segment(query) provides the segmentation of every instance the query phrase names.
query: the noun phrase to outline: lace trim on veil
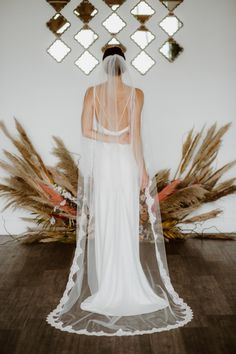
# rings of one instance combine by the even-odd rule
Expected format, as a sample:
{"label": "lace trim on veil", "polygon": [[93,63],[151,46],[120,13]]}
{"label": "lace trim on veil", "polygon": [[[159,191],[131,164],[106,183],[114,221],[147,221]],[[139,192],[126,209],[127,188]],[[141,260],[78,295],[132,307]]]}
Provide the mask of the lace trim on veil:
{"label": "lace trim on veil", "polygon": [[[183,300],[174,289],[171,283],[170,278],[163,265],[157,245],[156,241],[158,236],[154,228],[154,223],[157,219],[155,215],[154,216],[151,209],[155,199],[150,195],[149,188],[151,184],[151,180],[150,178],[148,187],[146,187],[145,192],[150,222],[155,240],[155,251],[160,273],[162,277],[163,282],[165,285],[175,303],[179,305],[184,311],[184,319],[178,321],[174,324],[172,324],[159,328],[154,328],[146,330],[124,331],[121,329],[112,333],[108,333],[103,331],[95,332],[90,332],[85,329],[74,330],[71,325],[63,326],[63,322],[58,319],[58,316],[69,298],[68,294],[75,284],[73,277],[80,269],[79,265],[77,263],[77,258],[84,252],[80,245],[82,239],[86,236],[86,232],[83,227],[83,220],[81,220],[81,224],[79,232],[79,237],[70,271],[66,288],[62,297],[57,307],[47,315],[46,320],[52,326],[62,331],[66,331],[72,333],[100,336],[104,335],[109,336],[138,335],[159,332],[176,328],[183,326],[189,322],[190,322],[193,317],[193,312],[190,306],[186,303]],[[86,218],[86,215],[84,211],[85,205],[85,199],[82,207],[81,218]]]}

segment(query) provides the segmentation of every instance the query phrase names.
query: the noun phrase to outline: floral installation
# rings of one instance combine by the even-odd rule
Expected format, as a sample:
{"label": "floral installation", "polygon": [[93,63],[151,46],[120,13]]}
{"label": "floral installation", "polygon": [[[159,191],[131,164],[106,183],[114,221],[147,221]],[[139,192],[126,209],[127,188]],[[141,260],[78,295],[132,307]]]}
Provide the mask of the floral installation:
{"label": "floral installation", "polygon": [[[53,136],[55,144],[52,152],[58,159],[56,166],[46,166],[25,130],[18,120],[14,118],[18,136],[14,137],[9,131],[3,121],[0,121],[0,129],[10,140],[17,150],[18,154],[3,150],[4,154],[8,161],[0,160],[0,167],[8,174],[0,185],[0,196],[8,200],[2,211],[8,208],[17,209],[24,209],[30,213],[32,217],[21,217],[25,221],[33,223],[35,227],[27,227],[26,231],[18,235],[16,239],[24,243],[41,242],[59,242],[74,243],[76,239],[76,220],[82,207],[83,195],[83,179],[80,174],[79,165],[60,138]],[[230,127],[231,122],[219,128],[215,122],[206,132],[205,125],[200,132],[194,133],[193,127],[188,133],[182,147],[182,155],[176,171],[171,179],[171,169],[159,170],[152,179],[151,194],[155,201],[159,201],[162,223],[162,227],[165,241],[180,239],[184,240],[191,237],[222,239],[234,239],[234,235],[218,233],[211,234],[203,233],[198,233],[194,231],[197,224],[216,217],[224,211],[220,209],[216,209],[191,217],[191,213],[195,211],[204,204],[213,202],[236,192],[236,178],[231,178],[225,181],[220,182],[222,175],[235,165],[236,160],[228,163],[218,169],[213,169],[213,163],[217,156],[224,135]],[[140,240],[151,241],[150,226],[144,192],[140,192]],[[187,224],[194,226],[187,233],[182,227]],[[152,210],[155,211],[155,202]]]}

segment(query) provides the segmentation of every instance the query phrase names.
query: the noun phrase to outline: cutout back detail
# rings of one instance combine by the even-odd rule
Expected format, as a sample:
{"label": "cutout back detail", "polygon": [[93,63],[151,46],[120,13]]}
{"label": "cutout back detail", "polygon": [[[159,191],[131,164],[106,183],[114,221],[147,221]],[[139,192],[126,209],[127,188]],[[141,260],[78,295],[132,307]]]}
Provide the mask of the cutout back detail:
{"label": "cutout back detail", "polygon": [[[95,98],[97,98],[100,106],[103,111],[105,114],[106,116],[106,113],[103,107],[102,106],[98,96],[96,93],[96,88],[95,85],[93,89],[94,95],[94,102],[95,108],[94,106],[95,117],[97,124],[98,124],[104,129],[110,132],[115,132],[120,133],[118,132],[124,131],[129,128],[129,125],[122,129],[118,130],[111,130],[105,127],[101,124],[97,118],[96,113],[96,109],[95,100],[96,102]],[[122,118],[125,112],[125,110],[127,106],[132,95],[132,91],[128,98],[126,104],[125,102],[124,108],[121,114],[119,122]]]}

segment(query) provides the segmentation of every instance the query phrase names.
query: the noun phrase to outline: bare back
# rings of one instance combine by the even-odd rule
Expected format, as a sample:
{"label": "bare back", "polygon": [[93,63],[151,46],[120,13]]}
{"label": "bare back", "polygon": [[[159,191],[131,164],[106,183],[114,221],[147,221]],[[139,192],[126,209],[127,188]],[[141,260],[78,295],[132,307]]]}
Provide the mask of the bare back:
{"label": "bare back", "polygon": [[[129,124],[129,117],[128,110],[129,104],[128,104],[132,94],[132,87],[129,86],[122,83],[121,86],[117,85],[117,98],[116,96],[117,104],[117,108],[119,119],[118,129],[116,130],[121,130],[126,128]],[[101,122],[100,118],[101,114],[106,112],[106,107],[101,106],[101,100],[99,96],[99,91],[104,84],[100,84],[100,85],[95,86],[95,117],[97,121],[101,123]],[[142,101],[143,97],[142,96],[143,92],[139,89],[135,87],[135,91],[136,97],[134,110],[138,111],[138,108],[142,106]],[[108,127],[105,121],[105,119],[102,124],[105,129],[109,128]],[[140,90],[142,94],[140,96]],[[90,103],[93,104],[93,102]]]}

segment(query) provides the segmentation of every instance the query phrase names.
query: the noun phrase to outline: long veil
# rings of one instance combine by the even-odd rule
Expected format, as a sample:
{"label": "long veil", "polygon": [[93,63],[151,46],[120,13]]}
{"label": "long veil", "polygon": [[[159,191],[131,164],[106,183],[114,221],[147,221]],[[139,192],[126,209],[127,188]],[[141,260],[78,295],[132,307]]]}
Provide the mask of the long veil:
{"label": "long veil", "polygon": [[[81,116],[82,137],[81,144],[78,186],[78,195],[76,247],[65,291],[56,308],[45,318],[49,324],[63,331],[89,335],[132,335],[159,332],[182,326],[191,321],[193,314],[191,309],[173,288],[169,274],[164,241],[155,175],[148,171],[149,179],[145,189],[141,190],[143,169],[148,167],[150,155],[150,149],[148,141],[143,139],[143,131],[145,124],[145,118],[141,115],[142,107],[139,103],[140,91],[134,86],[130,69],[124,57],[118,54],[106,56],[98,68],[98,73],[95,79],[95,84],[89,87],[85,92],[83,110]],[[129,178],[133,178],[130,186],[137,185],[139,189],[134,189],[136,197],[128,201],[130,210],[137,208],[138,224],[136,239],[138,240],[136,245],[142,267],[149,284],[154,293],[167,302],[168,306],[151,312],[141,313],[101,313],[85,310],[81,304],[88,297],[97,293],[103,272],[114,267],[115,259],[106,265],[96,259],[96,255],[100,246],[100,252],[105,252],[107,243],[102,244],[96,243],[96,219],[103,216],[99,214],[99,208],[96,204],[97,196],[102,190],[101,201],[108,196],[116,195],[117,200],[122,200],[122,192],[129,184]],[[105,230],[109,223],[110,215],[115,215],[115,222],[119,223],[120,214],[116,213],[116,202],[107,205],[108,215],[101,220]],[[129,269],[124,268],[126,247],[119,249],[119,242],[117,248],[114,252],[115,258],[120,260],[122,272],[129,272]],[[104,301],[108,303],[111,299],[109,288]],[[122,173],[127,166],[127,171],[135,171],[132,175]],[[116,235],[118,242],[122,235]],[[130,242],[127,238],[127,249]],[[119,193],[114,194],[118,189]]]}

